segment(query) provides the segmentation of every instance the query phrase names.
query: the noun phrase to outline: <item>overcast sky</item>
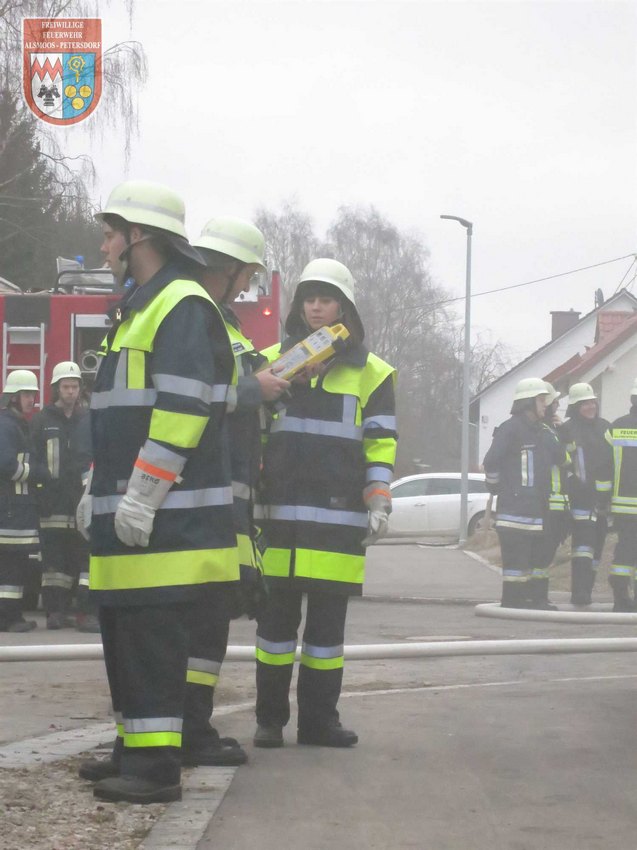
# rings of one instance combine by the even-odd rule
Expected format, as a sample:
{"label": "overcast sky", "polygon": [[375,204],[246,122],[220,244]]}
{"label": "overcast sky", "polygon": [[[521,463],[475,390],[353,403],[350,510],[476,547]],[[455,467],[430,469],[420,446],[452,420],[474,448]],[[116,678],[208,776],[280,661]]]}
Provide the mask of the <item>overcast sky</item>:
{"label": "overcast sky", "polygon": [[[97,193],[105,198],[113,184],[128,176],[161,180],[182,193],[187,203],[187,226],[193,237],[212,214],[252,215],[259,204],[274,208],[292,194],[311,215],[321,236],[340,204],[372,204],[401,228],[417,233],[430,249],[432,276],[455,295],[464,294],[466,233],[458,224],[439,220],[442,212],[474,221],[473,290],[477,292],[543,277],[637,252],[636,158],[637,154],[637,5],[633,2],[535,2],[388,2],[325,0],[212,0],[136,0],[131,36],[143,43],[149,62],[149,80],[139,99],[141,131],[126,175],[119,139],[90,145],[99,174]],[[548,340],[551,310],[572,308],[585,312],[592,309],[596,287],[608,297],[617,288],[632,260],[623,260],[594,270],[502,294],[473,299],[473,330],[506,342],[517,360]],[[116,1],[102,11],[105,46],[129,37],[128,24]],[[87,147],[85,136],[66,130],[68,147]]]}

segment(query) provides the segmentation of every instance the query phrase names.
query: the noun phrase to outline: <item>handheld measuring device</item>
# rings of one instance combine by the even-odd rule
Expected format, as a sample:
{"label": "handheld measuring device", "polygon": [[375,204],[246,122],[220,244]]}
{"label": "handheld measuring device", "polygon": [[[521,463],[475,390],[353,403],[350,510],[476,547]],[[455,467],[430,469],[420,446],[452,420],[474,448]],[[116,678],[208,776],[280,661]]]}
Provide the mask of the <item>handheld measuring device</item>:
{"label": "handheld measuring device", "polygon": [[345,345],[345,342],[350,335],[346,327],[342,323],[331,326],[325,326],[315,331],[266,367],[272,369],[278,377],[289,380],[304,369],[309,366],[323,362],[332,356]]}

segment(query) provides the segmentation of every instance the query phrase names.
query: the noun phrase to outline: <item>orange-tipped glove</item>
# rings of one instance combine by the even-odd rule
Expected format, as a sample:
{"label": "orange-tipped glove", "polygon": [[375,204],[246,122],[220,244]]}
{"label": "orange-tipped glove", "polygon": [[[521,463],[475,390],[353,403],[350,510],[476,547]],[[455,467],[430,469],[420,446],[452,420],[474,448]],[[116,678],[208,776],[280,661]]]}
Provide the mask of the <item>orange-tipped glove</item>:
{"label": "orange-tipped glove", "polygon": [[158,460],[151,457],[142,449],[139,455],[128,483],[127,491],[117,508],[114,521],[116,536],[127,546],[148,547],[156,511],[160,508],[173,484],[179,478],[179,474],[186,461],[180,458],[177,463],[171,463],[169,469],[164,458]]}
{"label": "orange-tipped glove", "polygon": [[362,546],[368,546],[378,541],[387,533],[389,515],[392,509],[391,494],[388,485],[382,482],[371,481],[365,488],[363,492],[363,499],[369,512],[367,536],[362,541]]}

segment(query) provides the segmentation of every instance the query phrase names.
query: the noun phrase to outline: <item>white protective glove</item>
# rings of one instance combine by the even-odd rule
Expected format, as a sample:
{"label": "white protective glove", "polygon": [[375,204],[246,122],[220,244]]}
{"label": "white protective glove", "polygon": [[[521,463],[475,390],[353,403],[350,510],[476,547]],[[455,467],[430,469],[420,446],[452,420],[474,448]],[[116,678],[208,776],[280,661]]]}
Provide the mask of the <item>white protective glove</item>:
{"label": "white protective glove", "polygon": [[363,492],[363,498],[369,512],[368,521],[368,533],[362,542],[362,546],[368,546],[376,542],[386,534],[388,526],[388,517],[392,510],[391,495],[388,485],[382,482],[372,481],[365,488]]}
{"label": "white protective glove", "polygon": [[80,500],[76,509],[76,528],[86,541],[90,541],[90,528],[92,520],[92,497],[90,494],[93,472],[93,467],[91,466],[87,474],[83,479],[85,486],[84,492]]}
{"label": "white protective glove", "polygon": [[141,450],[128,483],[127,491],[118,505],[114,520],[115,532],[119,540],[127,546],[148,547],[156,512],[162,504],[185,464],[185,459],[175,455],[169,460],[165,455],[159,458],[153,456],[144,446]]}

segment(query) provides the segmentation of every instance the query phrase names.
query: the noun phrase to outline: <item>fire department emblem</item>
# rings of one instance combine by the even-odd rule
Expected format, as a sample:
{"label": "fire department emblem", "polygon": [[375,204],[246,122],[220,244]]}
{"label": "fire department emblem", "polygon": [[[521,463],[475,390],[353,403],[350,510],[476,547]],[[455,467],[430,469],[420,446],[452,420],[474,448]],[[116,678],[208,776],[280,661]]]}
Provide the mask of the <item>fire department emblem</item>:
{"label": "fire department emblem", "polygon": [[23,93],[29,108],[40,119],[48,123],[61,126],[75,124],[85,119],[97,108],[102,92],[102,58],[101,19],[25,18],[23,22]]}

